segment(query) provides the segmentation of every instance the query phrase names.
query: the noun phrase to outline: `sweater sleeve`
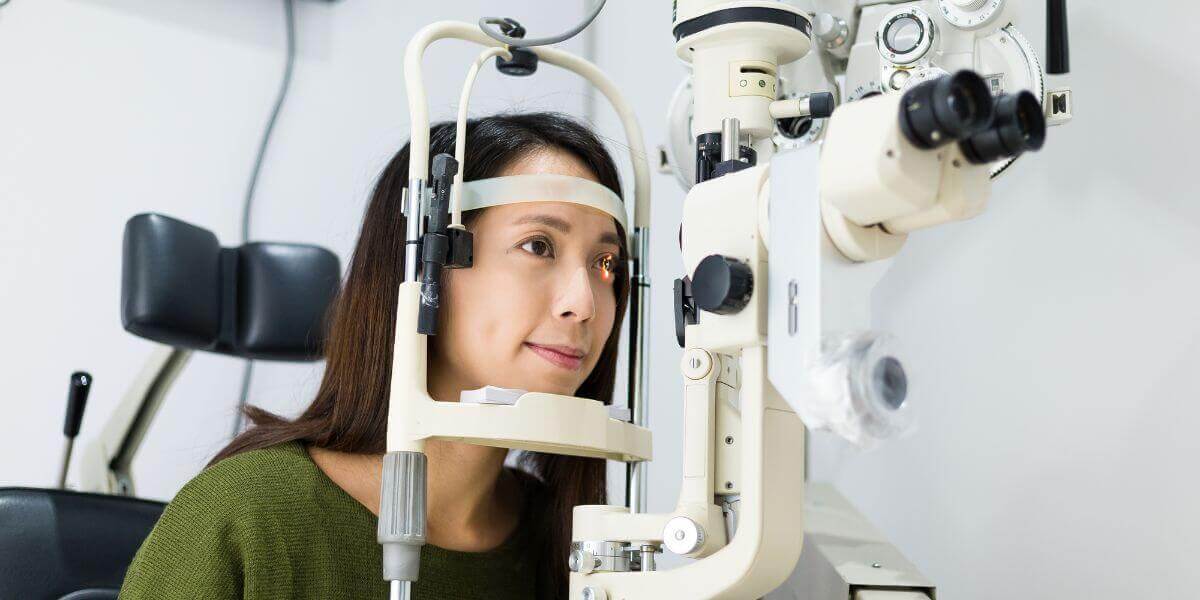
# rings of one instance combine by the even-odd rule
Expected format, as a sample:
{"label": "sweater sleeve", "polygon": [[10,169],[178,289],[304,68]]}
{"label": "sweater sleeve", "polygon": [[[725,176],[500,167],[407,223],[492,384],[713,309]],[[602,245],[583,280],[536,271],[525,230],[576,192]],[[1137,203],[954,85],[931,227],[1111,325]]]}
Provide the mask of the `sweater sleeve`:
{"label": "sweater sleeve", "polygon": [[119,596],[120,600],[156,599],[241,598],[243,589],[243,545],[238,538],[228,506],[214,491],[194,480],[183,488],[170,503],[136,554],[128,570]]}

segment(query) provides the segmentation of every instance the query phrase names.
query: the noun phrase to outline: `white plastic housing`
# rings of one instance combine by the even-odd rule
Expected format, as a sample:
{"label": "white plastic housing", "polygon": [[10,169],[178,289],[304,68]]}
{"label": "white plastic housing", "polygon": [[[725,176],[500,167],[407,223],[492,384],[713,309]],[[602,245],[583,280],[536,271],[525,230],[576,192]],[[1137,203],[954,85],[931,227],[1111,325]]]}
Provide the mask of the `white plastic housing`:
{"label": "white plastic housing", "polygon": [[923,211],[932,206],[936,198],[940,177],[942,152],[917,148],[905,138],[900,129],[898,116],[901,96],[895,95],[881,95],[840,106],[831,117],[821,153],[819,179],[822,191],[822,200],[829,203],[850,221],[861,226],[867,226]]}
{"label": "white plastic housing", "polygon": [[[716,26],[683,38],[676,45],[676,53],[693,67],[692,84],[696,101],[692,125],[692,135],[721,131],[722,119],[738,118],[742,134],[758,139],[770,136],[775,127],[768,109],[770,103],[776,99],[778,66],[793,61],[807,54],[811,46],[809,36],[793,27],[763,22],[740,22]],[[783,2],[740,1],[716,4],[706,3],[683,7],[690,13],[677,13],[676,24],[704,13],[730,8],[763,7],[789,11],[808,19],[800,10]]]}

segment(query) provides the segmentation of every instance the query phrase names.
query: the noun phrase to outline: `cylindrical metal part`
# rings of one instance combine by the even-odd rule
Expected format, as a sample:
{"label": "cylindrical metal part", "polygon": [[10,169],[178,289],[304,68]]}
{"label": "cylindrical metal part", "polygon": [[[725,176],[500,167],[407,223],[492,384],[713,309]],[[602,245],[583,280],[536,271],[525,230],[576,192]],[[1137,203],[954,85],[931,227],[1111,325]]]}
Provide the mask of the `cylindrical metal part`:
{"label": "cylindrical metal part", "polygon": [[73,447],[74,438],[67,437],[65,441],[64,449],[62,457],[62,462],[59,475],[58,486],[59,489],[66,489],[66,479]]}
{"label": "cylindrical metal part", "polygon": [[425,542],[427,507],[427,457],[421,452],[398,451],[386,453],[383,463],[381,501],[377,532],[377,538],[383,547],[383,578],[390,581],[416,581],[419,573],[420,551]]}
{"label": "cylindrical metal part", "polygon": [[[649,321],[647,307],[650,283],[645,271],[648,264],[649,244],[648,228],[634,227],[632,254],[634,258],[631,281],[630,318],[631,327],[630,336],[629,405],[634,425],[646,427],[648,413],[646,389],[649,356],[646,350]],[[646,497],[647,475],[645,462],[635,462],[626,465],[626,503],[632,513],[641,513],[646,511]]]}
{"label": "cylindrical metal part", "polygon": [[658,548],[652,545],[643,545],[641,548],[641,563],[640,567],[642,572],[656,571],[655,556]]}
{"label": "cylindrical metal part", "polygon": [[406,226],[406,237],[404,281],[416,281],[420,259],[420,243],[422,232],[422,222],[426,185],[424,179],[411,179],[408,185],[407,192],[408,210]]}
{"label": "cylindrical metal part", "polygon": [[740,124],[737,118],[730,117],[722,120],[721,157],[721,162],[732,160],[737,160],[740,156]]}
{"label": "cylindrical metal part", "polygon": [[411,597],[411,582],[407,581],[392,580],[390,583],[390,600],[409,600]]}

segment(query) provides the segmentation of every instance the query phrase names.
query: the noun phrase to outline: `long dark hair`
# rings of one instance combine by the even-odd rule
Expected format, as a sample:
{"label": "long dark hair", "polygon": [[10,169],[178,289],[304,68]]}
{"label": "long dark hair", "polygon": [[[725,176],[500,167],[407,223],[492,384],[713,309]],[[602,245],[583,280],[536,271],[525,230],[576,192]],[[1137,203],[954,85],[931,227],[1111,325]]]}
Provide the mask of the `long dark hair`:
{"label": "long dark hair", "polygon": [[[213,458],[211,464],[236,454],[291,441],[344,452],[381,454],[385,452],[387,413],[395,313],[404,260],[406,220],[401,211],[402,190],[407,186],[410,150],[407,142],[384,168],[369,202],[345,282],[330,311],[325,351],[326,369],[314,401],[298,418],[290,421],[250,405],[244,411],[254,426],[239,435]],[[514,161],[542,149],[560,150],[580,159],[606,187],[621,195],[618,171],[601,141],[586,127],[564,115],[552,113],[525,113],[493,116],[467,122],[464,181],[494,177]],[[539,567],[540,598],[565,597],[572,511],[575,505],[606,503],[604,460],[530,452],[524,452],[519,463],[543,484],[539,522],[525,524],[538,534],[534,560]],[[615,288],[617,303],[614,326],[595,367],[575,395],[612,403],[620,327],[627,304],[629,280],[618,276]],[[455,123],[443,122],[430,127],[430,155],[454,152]],[[625,264],[627,250],[622,243],[620,264]]]}

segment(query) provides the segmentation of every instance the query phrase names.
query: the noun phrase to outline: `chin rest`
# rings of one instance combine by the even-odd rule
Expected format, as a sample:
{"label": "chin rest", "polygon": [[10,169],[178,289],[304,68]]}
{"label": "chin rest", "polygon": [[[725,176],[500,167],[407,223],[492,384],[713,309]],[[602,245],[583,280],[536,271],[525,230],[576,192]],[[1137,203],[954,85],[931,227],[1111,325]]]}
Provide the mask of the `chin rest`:
{"label": "chin rest", "polygon": [[301,244],[252,242],[236,247],[221,247],[215,235],[210,231],[164,215],[148,213],[135,216],[127,222],[124,234],[121,306],[123,327],[132,334],[171,346],[226,354],[253,359],[301,361],[321,358],[325,313],[336,293],[340,279],[340,264],[336,255],[321,247]]}
{"label": "chin rest", "polygon": [[49,489],[0,488],[0,598],[41,598],[81,600],[115,599],[132,558],[165,508],[163,503],[116,496]]}

